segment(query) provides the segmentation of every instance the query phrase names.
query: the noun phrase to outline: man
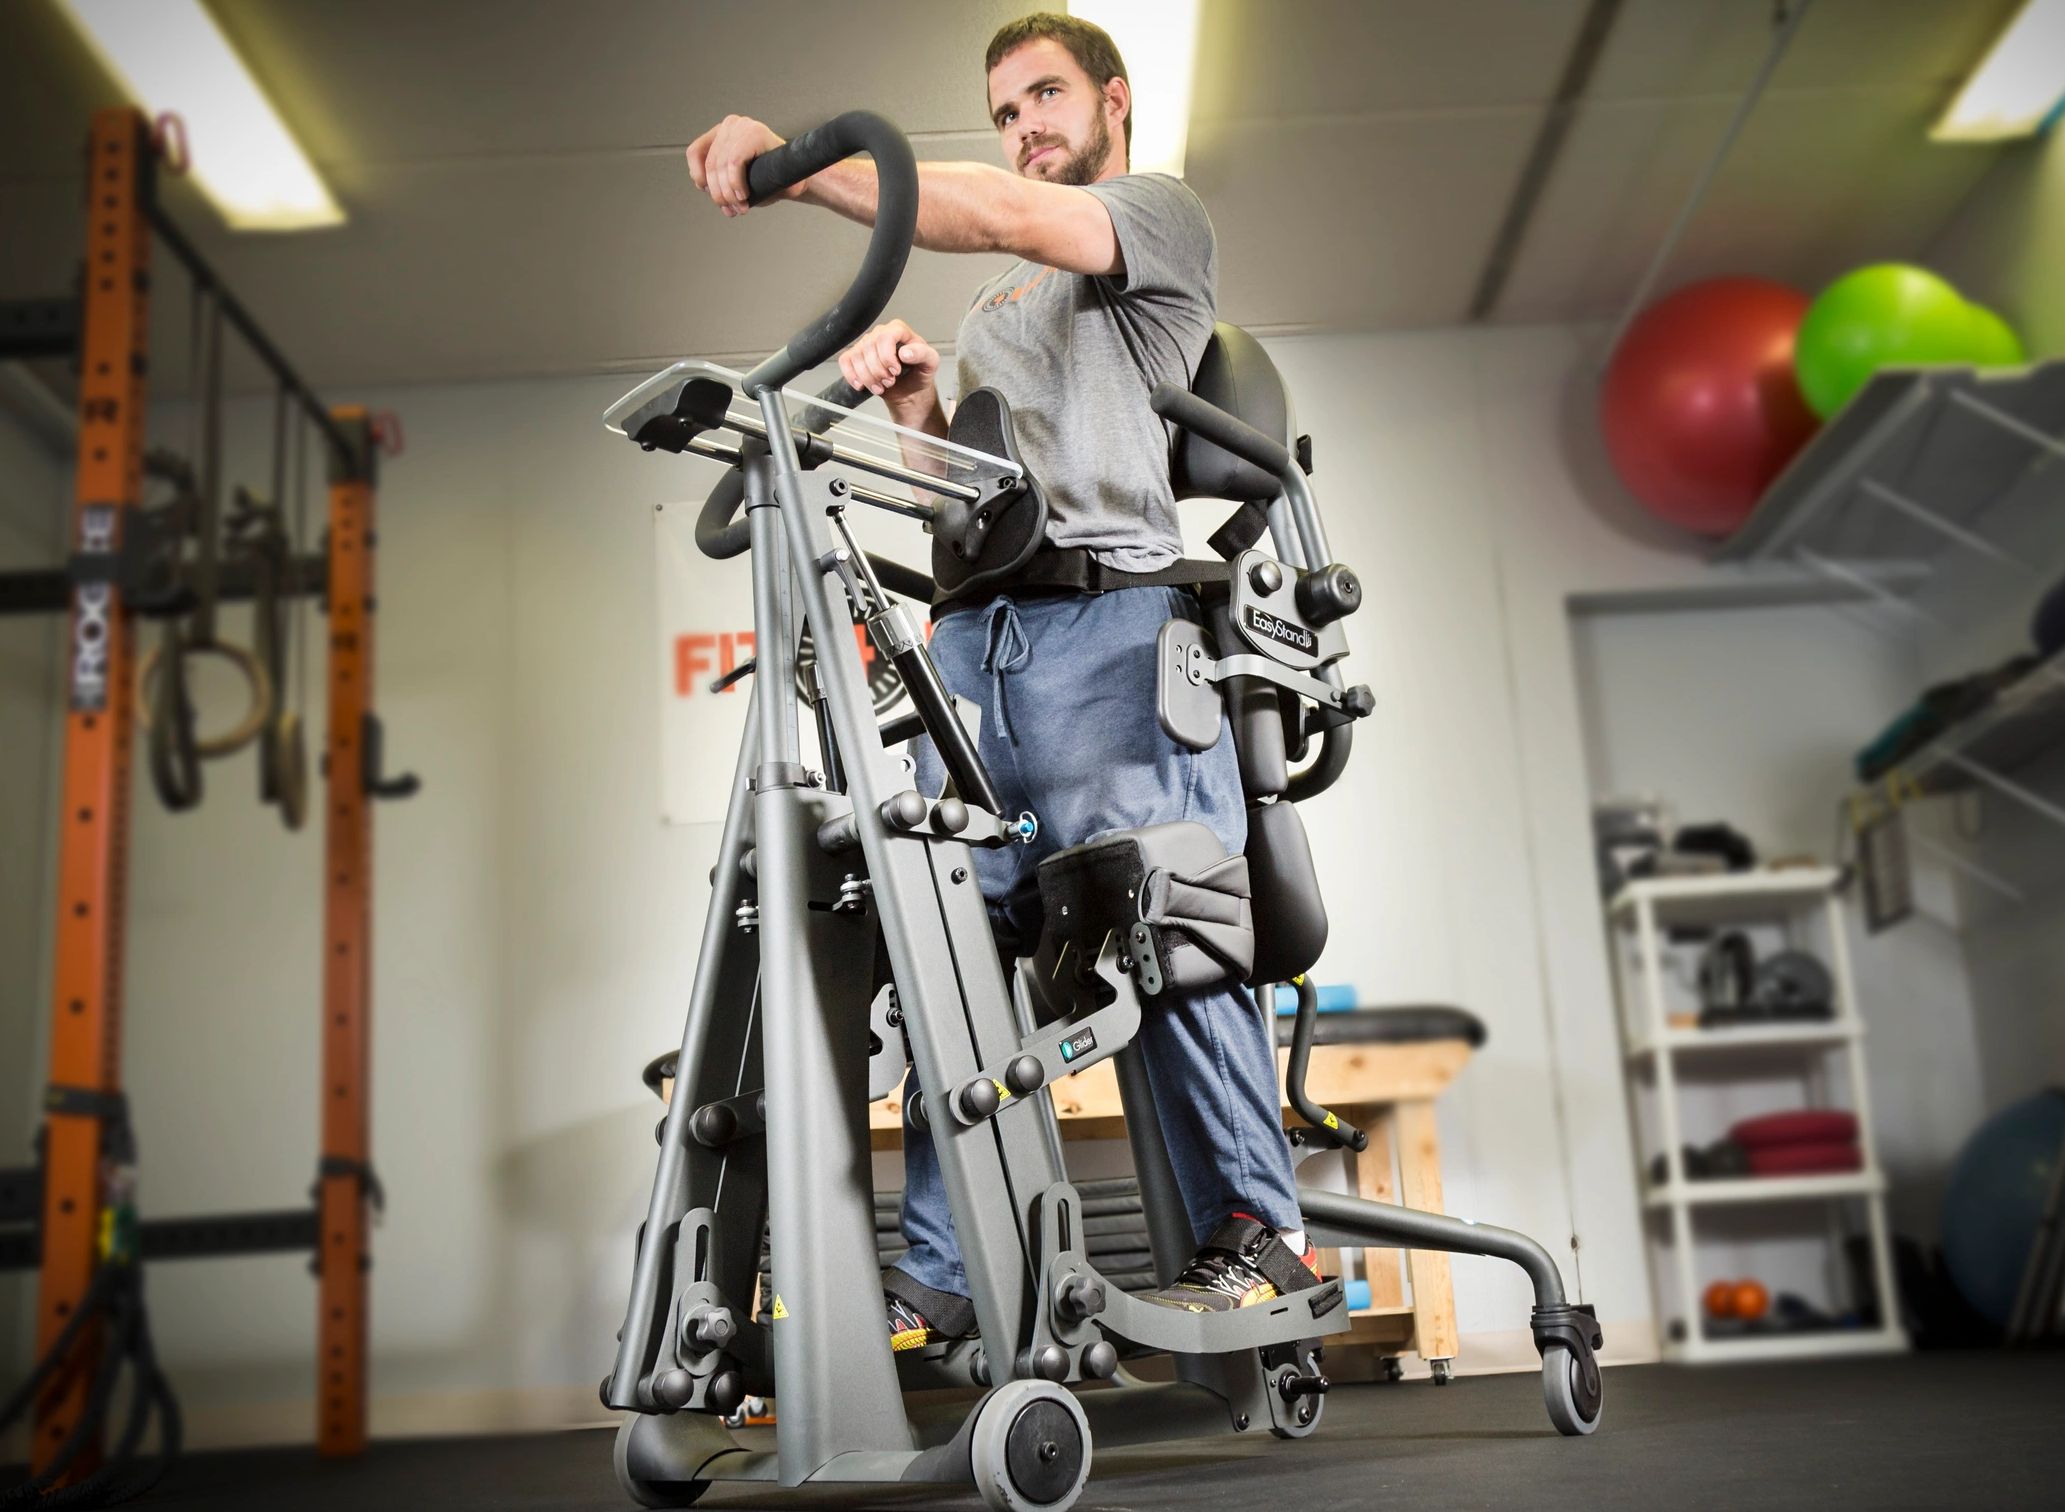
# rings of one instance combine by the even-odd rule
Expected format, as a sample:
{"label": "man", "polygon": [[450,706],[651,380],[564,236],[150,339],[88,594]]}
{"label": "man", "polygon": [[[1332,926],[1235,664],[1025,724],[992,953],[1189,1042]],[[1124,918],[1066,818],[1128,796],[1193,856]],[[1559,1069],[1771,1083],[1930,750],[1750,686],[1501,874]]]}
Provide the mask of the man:
{"label": "man", "polygon": [[[1004,26],[986,53],[989,113],[1011,172],[973,163],[921,163],[917,245],[934,251],[1014,253],[1017,263],[978,292],[958,332],[959,391],[992,385],[1011,403],[1023,456],[1049,498],[1048,549],[1085,551],[1112,573],[1151,573],[1181,556],[1166,429],[1147,401],[1158,380],[1188,386],[1213,328],[1216,245],[1203,205],[1174,177],[1128,173],[1132,100],[1124,65],[1107,33],[1083,20],[1041,13]],[[1165,586],[1123,586],[1099,593],[1021,589],[942,607],[931,648],[947,688],[984,706],[979,748],[1009,814],[1028,807],[1042,822],[1037,845],[976,852],[978,875],[1002,937],[1029,950],[1039,933],[1038,860],[1106,831],[1184,819],[1205,823],[1234,854],[1246,843],[1245,804],[1231,739],[1195,754],[1162,733],[1155,712],[1156,633],[1170,616],[1198,614],[1188,593]],[[1157,1301],[1198,1311],[1228,1311],[1317,1283],[1317,1256],[1304,1236],[1278,1103],[1273,1033],[1244,991],[1231,984],[1179,1000],[1148,1002],[1140,1038],[1199,1253]],[[907,1122],[903,1230],[911,1249],[884,1277],[889,1324],[898,1351],[973,1333],[974,1315],[931,1137]],[[941,357],[907,322],[888,321],[840,356],[846,380],[882,398],[898,424],[944,437],[948,420],[935,381]],[[746,165],[782,140],[752,118],[728,117],[687,149],[693,181],[729,216],[747,213]],[[871,224],[877,200],[873,167],[847,161],[794,186],[785,196]],[[920,776],[937,787],[941,766],[928,747]]]}

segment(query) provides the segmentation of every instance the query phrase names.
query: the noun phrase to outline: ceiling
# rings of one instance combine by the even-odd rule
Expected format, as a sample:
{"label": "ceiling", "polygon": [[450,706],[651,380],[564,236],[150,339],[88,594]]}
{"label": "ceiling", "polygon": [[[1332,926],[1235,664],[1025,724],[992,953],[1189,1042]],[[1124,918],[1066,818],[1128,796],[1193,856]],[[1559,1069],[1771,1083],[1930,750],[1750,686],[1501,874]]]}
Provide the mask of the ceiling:
{"label": "ceiling", "polygon": [[[727,111],[753,113],[788,132],[855,105],[881,110],[911,133],[921,158],[997,160],[985,117],[979,58],[995,25],[1029,8],[1012,0],[594,0],[207,0],[347,209],[342,229],[284,236],[232,235],[185,184],[166,191],[174,213],[310,380],[323,388],[647,368],[684,353],[746,358],[774,348],[845,281],[865,233],[827,215],[784,205],[729,223],[691,192],[679,148]],[[1211,210],[1221,242],[1221,315],[1262,331],[1423,327],[1461,323],[1588,8],[1587,0],[1204,0],[1187,177]],[[1992,161],[1994,149],[1929,145],[1924,129],[2012,12],[2015,0],[1818,0],[1665,276],[1665,285],[1720,272],[1765,274],[1811,288],[1854,262],[1921,255]],[[1772,30],[1772,0],[1625,0],[1491,319],[1549,322],[1617,315],[1763,58]],[[61,293],[79,256],[78,165],[89,110],[120,100],[51,0],[0,1],[0,298]],[[947,340],[991,262],[917,253],[891,311]],[[162,351],[175,346],[186,306],[179,294],[155,301]]]}

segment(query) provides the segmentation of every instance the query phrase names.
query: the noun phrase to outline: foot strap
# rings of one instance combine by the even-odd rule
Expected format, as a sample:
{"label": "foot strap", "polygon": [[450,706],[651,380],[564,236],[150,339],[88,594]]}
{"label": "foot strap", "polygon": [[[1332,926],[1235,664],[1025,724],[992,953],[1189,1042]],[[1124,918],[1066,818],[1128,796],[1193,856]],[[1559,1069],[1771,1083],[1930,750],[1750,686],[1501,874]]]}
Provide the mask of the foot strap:
{"label": "foot strap", "polygon": [[971,1299],[924,1286],[896,1266],[890,1266],[881,1273],[883,1291],[917,1310],[936,1333],[960,1339],[971,1335],[976,1329],[977,1320]]}
{"label": "foot strap", "polygon": [[[1250,1217],[1237,1215],[1225,1219],[1206,1242],[1205,1248],[1223,1250],[1243,1259],[1285,1294],[1315,1286],[1319,1278],[1289,1247],[1274,1230]],[[1269,1242],[1259,1247],[1259,1253],[1249,1259],[1246,1248],[1259,1235],[1266,1235]]]}

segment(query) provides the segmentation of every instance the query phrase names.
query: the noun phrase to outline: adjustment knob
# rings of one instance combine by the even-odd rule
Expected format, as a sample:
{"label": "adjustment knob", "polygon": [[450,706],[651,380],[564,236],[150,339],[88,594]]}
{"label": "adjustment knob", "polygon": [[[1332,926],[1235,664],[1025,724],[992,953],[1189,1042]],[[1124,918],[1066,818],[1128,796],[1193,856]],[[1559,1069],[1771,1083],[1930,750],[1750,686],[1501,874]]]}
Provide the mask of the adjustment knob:
{"label": "adjustment knob", "polygon": [[932,827],[935,832],[942,835],[958,834],[967,827],[969,816],[966,806],[958,798],[944,798],[933,808]]}
{"label": "adjustment knob", "polygon": [[1045,1071],[1041,1062],[1033,1055],[1021,1055],[1012,1062],[1006,1070],[1005,1077],[1006,1084],[1015,1095],[1023,1095],[1043,1085],[1045,1078]]}
{"label": "adjustment knob", "polygon": [[691,1349],[723,1348],[729,1345],[737,1331],[736,1321],[730,1309],[721,1307],[703,1307],[689,1314],[685,1320],[683,1330],[684,1344]]}
{"label": "adjustment knob", "polygon": [[1109,1379],[1114,1375],[1118,1366],[1118,1356],[1115,1348],[1108,1340],[1098,1340],[1086,1349],[1082,1357],[1082,1364],[1085,1374],[1096,1379]]}
{"label": "adjustment knob", "polygon": [[1065,1351],[1053,1344],[1047,1344],[1034,1351],[1032,1362],[1034,1374],[1050,1381],[1060,1382],[1066,1378],[1068,1370],[1068,1358]]}
{"label": "adjustment knob", "polygon": [[995,1113],[1002,1103],[996,1084],[985,1076],[970,1082],[961,1092],[958,1105],[964,1116],[972,1120],[985,1119]]}
{"label": "adjustment knob", "polygon": [[1077,1275],[1069,1278],[1063,1285],[1057,1297],[1057,1306],[1068,1321],[1081,1321],[1102,1312],[1106,1304],[1104,1287],[1092,1277]]}
{"label": "adjustment knob", "polygon": [[1282,568],[1276,560],[1264,558],[1254,564],[1249,571],[1248,580],[1254,591],[1265,596],[1274,594],[1280,590],[1284,581]]}
{"label": "adjustment knob", "polygon": [[919,1130],[929,1130],[929,1119],[922,1094],[913,1091],[906,1101],[905,1107],[907,1116],[912,1126]]}
{"label": "adjustment knob", "polygon": [[1300,613],[1315,627],[1323,626],[1354,612],[1360,606],[1360,584],[1350,568],[1337,563],[1320,568],[1301,577],[1297,585],[1295,597]]}

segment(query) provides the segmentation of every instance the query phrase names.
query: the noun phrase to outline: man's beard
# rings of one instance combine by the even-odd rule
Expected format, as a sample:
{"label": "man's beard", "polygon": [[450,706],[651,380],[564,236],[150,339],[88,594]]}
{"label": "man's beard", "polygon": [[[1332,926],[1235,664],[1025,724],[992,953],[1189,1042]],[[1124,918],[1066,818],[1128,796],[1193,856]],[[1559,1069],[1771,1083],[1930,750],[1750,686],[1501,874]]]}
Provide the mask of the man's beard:
{"label": "man's beard", "polygon": [[1062,145],[1063,160],[1049,181],[1070,186],[1085,186],[1095,182],[1107,165],[1112,149],[1112,140],[1102,113],[1094,117],[1088,142],[1080,151],[1070,152]]}

